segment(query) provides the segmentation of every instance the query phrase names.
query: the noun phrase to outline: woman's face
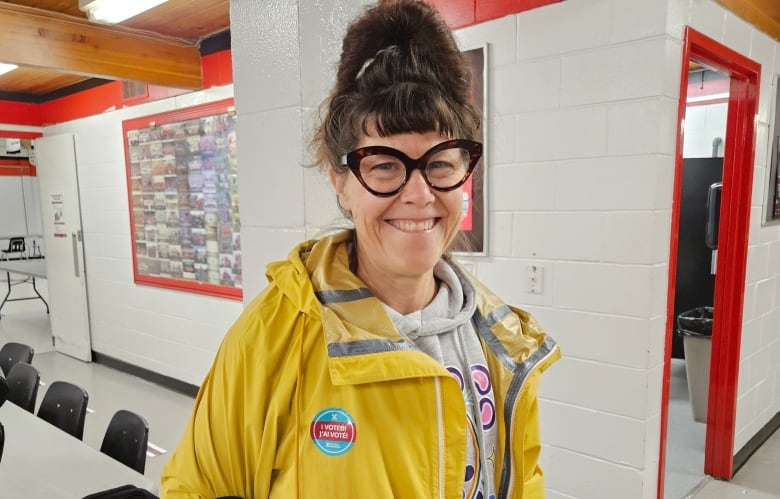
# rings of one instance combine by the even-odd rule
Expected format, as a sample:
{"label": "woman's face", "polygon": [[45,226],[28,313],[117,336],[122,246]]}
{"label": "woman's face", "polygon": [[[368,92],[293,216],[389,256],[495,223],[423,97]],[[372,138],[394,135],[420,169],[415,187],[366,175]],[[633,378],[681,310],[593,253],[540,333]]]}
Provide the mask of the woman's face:
{"label": "woman's face", "polygon": [[[462,217],[462,189],[445,192],[434,191],[426,183],[419,170],[414,170],[405,187],[398,193],[389,197],[379,197],[368,192],[351,172],[339,176],[331,169],[331,179],[337,191],[342,208],[351,212],[357,236],[358,275],[365,280],[379,283],[383,279],[416,278],[432,275],[432,269],[456,234]],[[356,147],[375,146],[388,146],[401,151],[411,158],[419,158],[432,147],[447,140],[437,132],[407,133],[384,137],[371,133],[363,138]]]}

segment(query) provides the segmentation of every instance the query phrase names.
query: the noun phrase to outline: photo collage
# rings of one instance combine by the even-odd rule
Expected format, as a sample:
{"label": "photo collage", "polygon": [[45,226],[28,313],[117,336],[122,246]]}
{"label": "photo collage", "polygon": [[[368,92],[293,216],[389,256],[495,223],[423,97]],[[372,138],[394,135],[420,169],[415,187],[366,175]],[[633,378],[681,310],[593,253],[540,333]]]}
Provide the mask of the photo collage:
{"label": "photo collage", "polygon": [[128,169],[132,202],[132,217],[135,241],[136,275],[176,279],[236,288],[242,288],[240,226],[238,202],[235,114],[227,112],[178,122],[127,130]]}

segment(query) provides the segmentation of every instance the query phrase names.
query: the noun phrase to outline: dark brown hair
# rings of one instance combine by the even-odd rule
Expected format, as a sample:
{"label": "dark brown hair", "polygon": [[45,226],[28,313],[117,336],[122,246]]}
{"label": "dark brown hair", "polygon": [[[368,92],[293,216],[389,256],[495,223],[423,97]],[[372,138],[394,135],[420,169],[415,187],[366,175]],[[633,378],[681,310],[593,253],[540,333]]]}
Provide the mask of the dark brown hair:
{"label": "dark brown hair", "polygon": [[335,86],[321,108],[322,120],[314,135],[312,142],[318,164],[324,168],[332,167],[341,171],[340,156],[354,148],[362,136],[372,128],[382,137],[400,133],[436,131],[449,138],[476,139],[480,121],[479,111],[471,104],[471,72],[467,61],[460,51],[450,31],[436,10],[418,0],[384,0],[351,23],[344,38]]}

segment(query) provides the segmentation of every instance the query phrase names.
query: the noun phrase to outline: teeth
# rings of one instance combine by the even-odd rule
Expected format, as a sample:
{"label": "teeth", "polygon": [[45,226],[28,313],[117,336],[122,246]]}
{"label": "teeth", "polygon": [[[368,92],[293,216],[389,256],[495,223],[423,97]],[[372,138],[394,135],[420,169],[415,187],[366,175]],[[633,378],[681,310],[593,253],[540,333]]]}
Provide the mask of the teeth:
{"label": "teeth", "polygon": [[428,220],[416,222],[412,221],[403,221],[395,220],[388,222],[393,226],[398,229],[406,232],[425,231],[430,230],[434,224],[434,220],[428,218]]}

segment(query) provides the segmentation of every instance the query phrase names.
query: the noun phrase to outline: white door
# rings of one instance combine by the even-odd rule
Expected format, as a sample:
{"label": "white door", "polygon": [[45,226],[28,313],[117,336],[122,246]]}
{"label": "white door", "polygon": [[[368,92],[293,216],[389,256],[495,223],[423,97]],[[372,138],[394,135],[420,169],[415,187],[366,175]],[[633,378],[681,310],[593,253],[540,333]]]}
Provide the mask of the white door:
{"label": "white door", "polygon": [[91,344],[80,208],[74,141],[72,133],[39,138],[35,140],[36,167],[39,181],[49,296],[51,327],[56,350],[85,361],[91,361]]}

